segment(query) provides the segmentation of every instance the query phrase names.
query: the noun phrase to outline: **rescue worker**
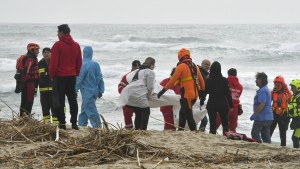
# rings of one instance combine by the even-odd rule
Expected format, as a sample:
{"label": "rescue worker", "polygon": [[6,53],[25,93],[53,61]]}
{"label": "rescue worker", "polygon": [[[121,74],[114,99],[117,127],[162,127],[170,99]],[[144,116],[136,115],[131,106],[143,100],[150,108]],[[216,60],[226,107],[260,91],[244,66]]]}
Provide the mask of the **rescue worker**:
{"label": "rescue worker", "polygon": [[[228,75],[227,79],[228,81],[231,93],[233,105],[233,111],[229,111],[228,114],[229,130],[235,132],[236,132],[236,130],[238,122],[238,113],[240,104],[240,100],[239,99],[241,95],[243,90],[243,86],[240,83],[238,78],[237,77],[237,70],[234,68],[230,68],[227,73]],[[217,128],[219,127],[221,123],[220,116],[218,113],[217,120]]]}
{"label": "rescue worker", "polygon": [[[49,74],[48,69],[49,61],[50,63],[51,52],[50,48],[46,47],[48,48],[44,48],[42,51],[43,58],[39,61],[38,65],[39,69],[39,84],[40,98],[40,102],[42,107],[43,117],[43,121],[46,122],[51,122],[51,118],[54,125],[55,124],[59,124],[57,117],[57,114],[53,111],[52,100],[52,83]],[[51,110],[52,116],[50,113],[50,108]]]}
{"label": "rescue worker", "polygon": [[193,63],[191,58],[190,56],[190,52],[187,48],[182,48],[178,53],[178,59],[179,61],[175,70],[174,74],[172,78],[158,94],[158,98],[160,98],[167,90],[172,88],[174,87],[177,80],[179,80],[180,85],[181,87],[180,91],[181,95],[180,103],[181,107],[179,113],[179,129],[177,130],[183,130],[187,120],[190,130],[192,131],[196,130],[196,125],[195,121],[193,117],[192,107],[196,101],[198,97],[198,94],[199,90],[205,90],[205,84],[200,71],[198,67]]}
{"label": "rescue worker", "polygon": [[21,74],[21,82],[23,83],[23,87],[21,91],[21,101],[20,112],[20,116],[27,115],[31,115],[32,105],[33,107],[34,98],[37,94],[38,82],[39,78],[38,67],[38,61],[37,57],[39,53],[39,49],[40,49],[39,45],[35,43],[29,43],[27,46],[27,51],[28,51],[23,61],[24,66],[24,70]]}
{"label": "rescue worker", "polygon": [[[159,108],[162,113],[164,118],[164,130],[176,130],[176,127],[174,125],[174,119],[173,110],[173,106],[163,106]],[[175,71],[175,68],[173,68],[169,78],[164,79],[160,84],[160,85],[164,87],[172,78],[173,75]],[[174,94],[180,95],[180,84],[178,83],[172,88],[171,89],[176,93]]]}
{"label": "rescue worker", "polygon": [[100,66],[98,63],[92,60],[93,54],[93,50],[91,46],[86,46],[83,50],[83,64],[80,73],[79,77],[77,79],[76,89],[81,91],[82,99],[81,113],[79,114],[78,123],[81,126],[87,126],[89,120],[92,127],[95,128],[100,128],[102,127],[100,117],[95,103],[97,98],[101,98],[103,93],[104,93],[104,83],[102,74]]}
{"label": "rescue worker", "polygon": [[281,142],[281,146],[286,146],[286,134],[290,120],[290,118],[287,113],[288,109],[288,103],[291,99],[292,98],[292,94],[289,90],[282,76],[277,76],[274,80],[274,87],[272,91],[271,92],[272,101],[273,101],[272,107],[274,119],[270,129],[270,133],[271,137],[278,123],[279,129]]}
{"label": "rescue worker", "polygon": [[[122,107],[123,111],[125,125],[125,129],[132,129],[133,127],[132,118],[134,110],[126,105]],[[132,67],[130,72],[125,74],[122,78],[119,84],[118,85],[118,91],[120,95],[122,91],[128,84],[129,84],[126,78],[126,75],[135,70],[140,69],[138,68],[142,65],[141,64],[139,60],[134,60],[132,63]]]}
{"label": "rescue worker", "polygon": [[300,79],[295,79],[290,83],[291,89],[292,93],[293,91],[293,96],[288,106],[288,114],[292,119],[290,126],[291,129],[294,130],[292,137],[293,145],[294,148],[299,148],[300,134]]}
{"label": "rescue worker", "polygon": [[216,134],[216,129],[217,129],[216,125],[217,114],[219,114],[221,118],[222,125],[223,131],[223,135],[229,130],[228,123],[228,111],[233,111],[233,104],[230,90],[227,78],[223,77],[222,73],[221,72],[221,64],[216,61],[212,63],[210,70],[210,74],[205,83],[206,88],[205,93],[210,95],[209,96],[209,97],[206,108],[208,112],[210,124],[210,133],[212,134]]}

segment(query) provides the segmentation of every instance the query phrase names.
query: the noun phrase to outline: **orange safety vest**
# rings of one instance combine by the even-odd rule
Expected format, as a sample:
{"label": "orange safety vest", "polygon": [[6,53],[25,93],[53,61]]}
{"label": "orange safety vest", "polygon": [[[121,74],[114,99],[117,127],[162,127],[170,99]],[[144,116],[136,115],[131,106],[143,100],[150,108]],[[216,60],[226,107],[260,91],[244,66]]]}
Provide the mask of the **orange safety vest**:
{"label": "orange safety vest", "polygon": [[288,108],[288,103],[290,99],[290,95],[289,97],[290,92],[289,90],[289,93],[283,92],[284,93],[280,93],[272,91],[272,97],[273,103],[272,107],[273,113],[274,111],[277,115],[281,115],[285,112],[287,112]]}

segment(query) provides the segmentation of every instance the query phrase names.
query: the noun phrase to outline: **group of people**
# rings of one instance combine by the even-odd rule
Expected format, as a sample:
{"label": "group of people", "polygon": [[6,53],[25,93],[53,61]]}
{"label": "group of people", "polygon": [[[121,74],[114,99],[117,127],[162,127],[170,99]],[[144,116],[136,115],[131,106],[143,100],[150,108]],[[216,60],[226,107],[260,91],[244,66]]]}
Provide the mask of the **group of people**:
{"label": "group of people", "polygon": [[[43,113],[43,120],[46,122],[51,122],[59,126],[59,128],[66,130],[65,99],[65,95],[67,97],[70,109],[72,129],[78,130],[79,129],[78,125],[82,126],[87,126],[89,120],[92,127],[96,128],[101,127],[101,122],[99,114],[96,107],[96,98],[101,98],[104,91],[104,86],[103,77],[101,72],[100,65],[92,60],[93,54],[93,48],[87,45],[83,50],[83,60],[82,57],[82,52],[78,43],[74,41],[70,34],[70,27],[66,24],[58,25],[58,31],[57,35],[60,41],[55,42],[51,49],[46,47],[42,50],[43,58],[38,62],[37,55],[38,57],[40,46],[35,43],[29,43],[27,47],[27,53],[18,58],[16,67],[17,71],[15,78],[17,81],[15,93],[21,93],[20,116],[31,115],[32,106],[39,87],[41,104]],[[80,90],[82,97],[82,105],[77,124],[78,109],[77,96],[78,89]]]}
{"label": "group of people", "polygon": [[[162,80],[160,84],[163,88],[157,95],[158,99],[169,89],[173,90],[175,94],[180,95],[179,125],[175,126],[172,106],[164,106],[160,108],[164,118],[165,123],[164,130],[183,130],[187,121],[190,130],[196,130],[196,124],[193,118],[192,106],[199,97],[201,110],[206,99],[206,95],[209,95],[206,107],[208,113],[210,125],[209,133],[215,134],[218,127],[222,124],[223,132],[224,136],[229,131],[236,132],[238,121],[238,116],[243,113],[242,107],[239,99],[243,91],[243,87],[240,83],[237,76],[237,70],[234,68],[229,69],[227,78],[223,77],[221,70],[221,64],[215,60],[210,66],[210,61],[206,59],[202,61],[201,67],[192,62],[189,49],[183,48],[178,52],[178,63],[176,67],[172,69],[170,77]],[[268,81],[268,76],[263,72],[256,73],[256,84],[259,88],[254,99],[253,110],[254,114],[249,119],[254,121],[251,133],[252,138],[258,142],[271,143],[271,137],[278,123],[281,141],[281,146],[286,146],[286,133],[291,118],[292,118],[291,129],[295,129],[292,138],[295,148],[299,148],[300,128],[300,99],[300,80],[294,80],[290,83],[292,92],[288,88],[282,76],[277,76],[274,80],[274,88],[271,92],[267,87]],[[123,108],[125,127],[127,130],[132,128],[146,130],[150,112],[149,104],[148,102],[153,91],[155,75],[152,70],[155,66],[155,61],[153,58],[147,58],[144,64],[140,66],[140,62],[136,60],[132,62],[132,70],[123,76],[119,86],[119,93],[128,96],[128,102]],[[206,116],[201,120],[199,130],[204,132],[208,120]],[[149,63],[147,68],[149,73],[138,73],[145,68],[145,63]],[[131,118],[137,111],[136,118],[133,126]],[[148,59],[154,60],[151,64]],[[143,118],[139,118],[141,113]],[[142,89],[136,89],[137,86]],[[141,81],[136,81],[141,78]],[[121,92],[125,89],[124,93]]]}
{"label": "group of people", "polygon": [[[62,129],[66,129],[65,112],[65,96],[67,96],[70,109],[72,129],[78,130],[80,126],[87,126],[89,120],[92,127],[101,128],[101,121],[96,105],[97,98],[101,98],[104,92],[104,83],[100,65],[92,60],[93,50],[91,46],[86,46],[83,50],[83,59],[81,49],[78,43],[74,41],[70,34],[70,27],[66,24],[58,26],[58,35],[59,41],[55,42],[51,49],[46,47],[42,50],[43,58],[38,63],[39,45],[35,43],[29,43],[27,47],[27,54],[20,56],[17,61],[15,78],[17,81],[15,93],[21,93],[20,116],[31,115],[32,106],[39,87],[41,104],[43,113],[43,120],[57,125]],[[216,134],[217,129],[222,123],[223,134],[229,131],[236,132],[238,121],[238,117],[242,112],[239,99],[244,89],[237,77],[237,70],[233,68],[229,69],[227,78],[221,74],[221,64],[217,61],[211,63],[206,59],[202,61],[201,67],[192,61],[190,50],[183,48],[178,51],[178,63],[172,70],[170,76],[159,84],[164,88],[156,95],[159,100],[169,88],[180,96],[179,125],[175,127],[174,122],[172,105],[160,107],[165,121],[164,130],[184,130],[186,121],[191,131],[197,130],[197,125],[193,117],[193,106],[199,97],[200,101],[201,110],[208,95],[206,107],[208,114],[210,127],[209,133]],[[290,83],[291,91],[289,89],[282,76],[277,76],[274,80],[274,87],[271,92],[268,88],[268,76],[263,72],[258,72],[256,76],[256,84],[259,88],[254,98],[253,113],[249,120],[254,120],[251,135],[258,142],[271,143],[271,137],[278,123],[281,140],[281,146],[286,146],[286,133],[291,117],[292,121],[290,126],[294,131],[292,138],[294,147],[299,149],[300,129],[300,80],[296,79]],[[155,86],[155,74],[153,70],[156,62],[154,58],[148,57],[142,64],[137,60],[132,61],[132,70],[125,74],[118,86],[118,92],[126,98],[126,103],[123,107],[125,129],[134,129],[146,130],[148,125],[150,110],[149,100],[153,93]],[[77,93],[80,89],[82,97],[81,112],[78,117]],[[199,130],[204,132],[208,121],[206,115],[201,121]],[[131,119],[135,112],[134,125]]]}

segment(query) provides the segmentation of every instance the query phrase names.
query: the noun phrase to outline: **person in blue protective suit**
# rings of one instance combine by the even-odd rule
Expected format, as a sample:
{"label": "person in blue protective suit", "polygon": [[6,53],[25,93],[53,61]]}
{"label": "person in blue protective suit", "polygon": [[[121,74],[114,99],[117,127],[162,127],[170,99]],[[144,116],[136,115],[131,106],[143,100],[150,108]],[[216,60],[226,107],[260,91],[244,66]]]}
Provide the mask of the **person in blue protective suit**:
{"label": "person in blue protective suit", "polygon": [[78,122],[79,126],[87,126],[89,120],[92,127],[95,128],[100,128],[102,127],[100,117],[95,104],[97,97],[101,99],[103,92],[104,94],[104,83],[102,73],[100,67],[100,65],[96,62],[92,60],[93,55],[93,51],[92,47],[88,46],[86,46],[83,50],[83,65],[81,69],[80,74],[77,79],[76,90],[80,90],[82,97],[82,101],[81,112],[79,115]]}

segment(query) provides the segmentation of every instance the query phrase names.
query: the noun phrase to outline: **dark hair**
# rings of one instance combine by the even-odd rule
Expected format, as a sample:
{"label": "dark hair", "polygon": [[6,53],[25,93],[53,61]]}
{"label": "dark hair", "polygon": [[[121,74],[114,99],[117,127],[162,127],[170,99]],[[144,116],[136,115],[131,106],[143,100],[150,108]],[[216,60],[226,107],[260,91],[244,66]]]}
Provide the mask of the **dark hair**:
{"label": "dark hair", "polygon": [[69,24],[63,24],[58,26],[58,30],[59,32],[63,32],[64,36],[66,34],[68,34],[70,33],[70,29],[68,25]]}
{"label": "dark hair", "polygon": [[230,68],[232,69],[229,69],[227,73],[228,73],[228,76],[237,76],[237,70],[234,68]]}
{"label": "dark hair", "polygon": [[42,53],[47,52],[45,51],[51,52],[51,49],[49,47],[45,47],[44,49],[43,47]]}
{"label": "dark hair", "polygon": [[150,66],[155,64],[155,59],[151,57],[147,57],[149,58],[146,58],[145,62],[142,64],[140,69],[143,69],[150,68]]}
{"label": "dark hair", "polygon": [[132,67],[140,67],[141,65],[140,61],[138,60],[134,60],[132,63]]}
{"label": "dark hair", "polygon": [[263,72],[257,72],[256,77],[255,75],[256,79],[257,79],[261,80],[262,86],[264,86],[268,84],[268,76]]}
{"label": "dark hair", "polygon": [[214,61],[216,62],[213,62],[210,68],[210,76],[209,74],[210,77],[215,76],[222,76],[221,69],[221,65],[218,61]]}

